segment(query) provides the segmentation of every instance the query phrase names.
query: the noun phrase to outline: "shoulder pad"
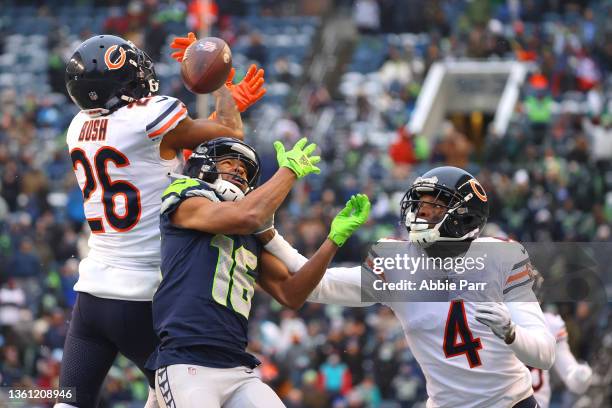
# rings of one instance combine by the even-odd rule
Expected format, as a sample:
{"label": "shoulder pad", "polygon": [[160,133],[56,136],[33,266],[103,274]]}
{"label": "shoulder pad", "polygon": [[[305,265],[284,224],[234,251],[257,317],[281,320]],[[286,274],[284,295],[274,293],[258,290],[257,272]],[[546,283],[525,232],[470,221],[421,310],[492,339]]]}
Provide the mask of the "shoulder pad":
{"label": "shoulder pad", "polygon": [[219,202],[220,200],[215,193],[213,189],[204,182],[200,180],[192,178],[181,178],[172,182],[163,193],[162,198],[162,205],[160,211],[161,214],[173,211],[180,202],[186,198],[199,196],[200,197],[204,197],[214,202]]}

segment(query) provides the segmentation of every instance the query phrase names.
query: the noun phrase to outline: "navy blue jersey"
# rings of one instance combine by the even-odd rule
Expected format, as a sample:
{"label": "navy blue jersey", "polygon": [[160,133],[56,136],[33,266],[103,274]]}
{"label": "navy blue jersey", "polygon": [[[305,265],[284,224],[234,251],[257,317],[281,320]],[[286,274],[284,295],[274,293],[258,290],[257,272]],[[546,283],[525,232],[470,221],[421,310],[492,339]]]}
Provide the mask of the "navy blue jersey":
{"label": "navy blue jersey", "polygon": [[213,234],[177,227],[170,222],[170,214],[188,197],[201,196],[216,202],[221,200],[206,183],[196,179],[178,179],[164,191],[160,216],[162,272],[162,281],[153,299],[153,324],[161,343],[149,362],[148,367],[153,369],[172,364],[194,364],[222,368],[244,365],[253,367],[260,362],[245,351],[248,341],[248,318],[259,267],[258,262],[262,247],[253,235],[233,235]]}

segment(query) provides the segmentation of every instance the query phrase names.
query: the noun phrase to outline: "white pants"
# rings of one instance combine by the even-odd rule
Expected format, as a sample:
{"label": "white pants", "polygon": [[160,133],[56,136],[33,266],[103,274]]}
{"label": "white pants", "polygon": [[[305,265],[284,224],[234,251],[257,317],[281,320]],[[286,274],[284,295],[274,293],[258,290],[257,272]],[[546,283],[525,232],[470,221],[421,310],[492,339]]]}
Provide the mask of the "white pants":
{"label": "white pants", "polygon": [[178,364],[161,368],[156,371],[155,384],[157,400],[162,408],[194,408],[198,407],[211,408],[284,408],[285,406],[273,390],[267,385],[250,369],[246,367],[238,367],[225,369],[204,367],[195,365]]}

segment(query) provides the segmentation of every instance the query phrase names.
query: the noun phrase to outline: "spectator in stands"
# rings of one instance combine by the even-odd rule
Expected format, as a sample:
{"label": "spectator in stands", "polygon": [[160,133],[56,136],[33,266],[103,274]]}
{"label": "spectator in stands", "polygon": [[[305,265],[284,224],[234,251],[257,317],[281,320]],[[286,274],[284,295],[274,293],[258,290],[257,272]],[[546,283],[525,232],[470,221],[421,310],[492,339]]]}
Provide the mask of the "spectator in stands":
{"label": "spectator in stands", "polygon": [[28,237],[23,237],[17,250],[10,261],[8,270],[12,277],[23,279],[39,279],[43,276],[39,258],[33,251],[33,241]]}
{"label": "spectator in stands", "polygon": [[326,362],[321,367],[319,373],[319,386],[328,393],[332,401],[348,393],[351,389],[351,374],[346,364],[342,363],[339,356],[336,352],[332,352],[328,357]]}
{"label": "spectator in stands", "polygon": [[356,0],[353,7],[353,19],[360,34],[375,34],[379,32],[380,28],[380,8],[376,0]]}
{"label": "spectator in stands", "polygon": [[267,63],[267,59],[268,59],[266,47],[263,43],[263,38],[260,32],[254,31],[250,36],[249,42],[250,41],[249,45],[245,54],[249,60],[254,61],[260,66],[265,66]]}

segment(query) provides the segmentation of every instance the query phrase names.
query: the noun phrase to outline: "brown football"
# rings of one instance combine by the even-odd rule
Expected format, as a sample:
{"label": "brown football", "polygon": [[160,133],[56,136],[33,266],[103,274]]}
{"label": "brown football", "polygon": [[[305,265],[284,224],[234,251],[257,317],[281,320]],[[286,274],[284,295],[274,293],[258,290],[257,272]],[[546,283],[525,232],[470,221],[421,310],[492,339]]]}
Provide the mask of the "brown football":
{"label": "brown football", "polygon": [[187,89],[194,93],[201,94],[205,94],[215,91],[225,83],[232,66],[231,50],[225,41],[219,38],[213,37],[205,37],[193,43],[186,49],[181,65],[181,76]]}

